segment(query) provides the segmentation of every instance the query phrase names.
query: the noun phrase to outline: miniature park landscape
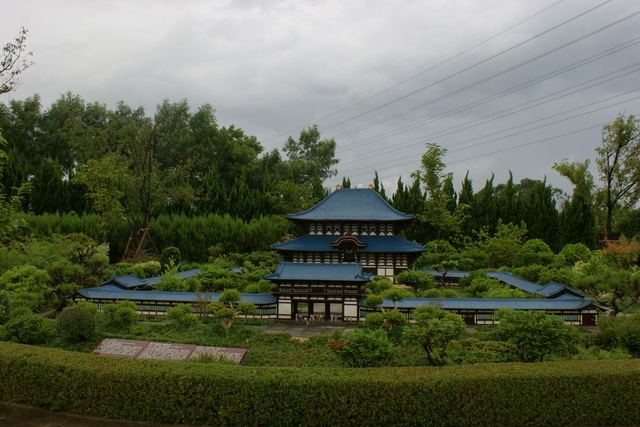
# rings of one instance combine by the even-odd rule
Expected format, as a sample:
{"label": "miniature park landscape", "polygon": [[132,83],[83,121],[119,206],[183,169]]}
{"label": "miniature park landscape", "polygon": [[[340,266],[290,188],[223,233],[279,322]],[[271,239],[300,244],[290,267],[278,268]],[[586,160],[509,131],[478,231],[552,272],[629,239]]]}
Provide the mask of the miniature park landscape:
{"label": "miniature park landscape", "polygon": [[[68,93],[43,113],[38,96],[0,106],[0,400],[109,418],[170,423],[225,425],[619,425],[640,424],[640,334],[639,209],[638,120],[621,115],[603,129],[602,146],[595,161],[602,181],[598,188],[588,164],[561,161],[553,166],[575,186],[572,196],[561,194],[544,180],[527,179],[495,185],[492,178],[476,193],[467,175],[458,194],[444,163],[445,149],[429,143],[412,185],[401,182],[390,197],[375,174],[371,187],[352,187],[348,177],[332,192],[322,184],[335,173],[335,140],[321,140],[317,125],[302,131],[298,141],[289,138],[282,158],[277,150],[259,157],[263,147],[240,129],[219,127],[209,104],[192,114],[186,101],[174,104],[164,101],[153,119],[121,103],[115,111]],[[287,332],[264,332],[270,325],[285,324],[327,332],[298,339]],[[620,163],[608,163],[614,151]]]}

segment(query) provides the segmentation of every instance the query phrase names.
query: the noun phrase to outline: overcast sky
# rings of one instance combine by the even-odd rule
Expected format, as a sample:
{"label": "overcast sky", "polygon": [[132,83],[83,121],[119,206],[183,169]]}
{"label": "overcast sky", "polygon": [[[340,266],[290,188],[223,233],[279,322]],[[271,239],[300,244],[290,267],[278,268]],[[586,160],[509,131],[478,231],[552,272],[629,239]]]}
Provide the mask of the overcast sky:
{"label": "overcast sky", "polygon": [[186,98],[194,110],[206,102],[214,106],[220,126],[234,125],[257,137],[267,151],[282,146],[290,134],[297,138],[301,129],[317,123],[324,138],[336,138],[339,175],[325,183],[332,186],[349,176],[353,184],[371,184],[375,170],[391,194],[400,175],[408,183],[410,172],[417,170],[427,142],[434,142],[449,150],[444,160],[458,187],[467,170],[477,192],[494,172],[496,184],[505,182],[511,169],[516,182],[523,178],[544,179],[569,191],[570,185],[550,167],[565,158],[575,162],[595,158],[594,148],[601,143],[601,128],[621,113],[640,115],[640,3],[636,0],[521,0],[327,1],[283,0],[195,1],[143,0],[103,1],[23,0],[3,4],[0,20],[0,44],[13,40],[23,26],[29,30],[28,43],[34,65],[22,75],[22,85],[13,93],[0,96],[0,103],[39,94],[46,109],[66,91],[114,108],[119,100],[133,107],[143,106],[150,116],[164,99],[176,102]]}

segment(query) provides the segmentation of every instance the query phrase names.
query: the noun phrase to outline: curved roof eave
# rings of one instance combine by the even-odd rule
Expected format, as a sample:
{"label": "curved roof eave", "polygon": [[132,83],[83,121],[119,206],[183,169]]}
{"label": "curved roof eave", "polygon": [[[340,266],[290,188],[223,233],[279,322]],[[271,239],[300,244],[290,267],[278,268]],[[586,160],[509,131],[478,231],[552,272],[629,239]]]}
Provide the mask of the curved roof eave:
{"label": "curved roof eave", "polygon": [[406,221],[415,219],[415,216],[400,212],[391,206],[373,189],[340,189],[335,191],[311,208],[305,211],[298,213],[285,215],[285,218],[291,220],[314,221],[380,221],[389,222]]}

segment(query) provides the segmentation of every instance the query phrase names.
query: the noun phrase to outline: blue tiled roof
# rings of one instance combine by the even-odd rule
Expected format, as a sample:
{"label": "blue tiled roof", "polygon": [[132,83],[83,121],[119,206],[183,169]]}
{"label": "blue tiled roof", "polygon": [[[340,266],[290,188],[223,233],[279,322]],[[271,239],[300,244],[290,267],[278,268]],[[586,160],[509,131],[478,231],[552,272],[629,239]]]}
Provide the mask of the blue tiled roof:
{"label": "blue tiled roof", "polygon": [[[587,308],[594,307],[591,302],[583,298],[543,299],[499,299],[477,298],[406,298],[395,303],[398,308],[414,308],[425,305],[432,305],[449,310],[488,310],[492,311],[505,307],[520,310],[581,310]],[[385,298],[381,306],[385,308],[393,308],[393,302]],[[363,307],[366,297],[363,297],[359,303]]]}
{"label": "blue tiled roof", "polygon": [[286,217],[290,219],[311,220],[323,221],[327,220],[392,221],[410,220],[415,218],[415,216],[402,213],[391,207],[374,189],[338,189],[332,193],[309,210],[295,214],[288,214]]}
{"label": "blue tiled roof", "polygon": [[[362,252],[382,252],[386,253],[393,252],[422,252],[425,250],[423,246],[419,245],[399,236],[356,236],[360,241],[367,245],[357,251]],[[330,245],[337,240],[340,236],[316,236],[304,235],[293,240],[280,244],[271,247],[278,250],[303,251],[336,251],[339,249]]]}
{"label": "blue tiled roof", "polygon": [[581,297],[583,296],[581,293],[571,288],[566,285],[554,282],[550,282],[539,290],[538,293],[548,298],[554,298],[565,295],[569,295]]}
{"label": "blue tiled roof", "polygon": [[[162,280],[162,276],[158,276],[144,279],[139,278],[134,274],[123,276],[116,276],[102,283],[105,284],[114,284],[126,289],[132,289],[150,287],[158,283]],[[196,276],[202,271],[198,268],[177,273],[174,275],[183,279],[184,279]]]}
{"label": "blue tiled roof", "polygon": [[[88,299],[127,300],[135,302],[140,301],[174,302],[189,303],[194,302],[199,300],[197,294],[193,292],[172,292],[137,290],[127,290],[120,288],[115,285],[104,285],[99,287],[82,289],[76,293]],[[255,304],[272,304],[276,302],[276,297],[270,294],[263,294],[243,293],[241,302],[251,302]],[[200,293],[201,297],[211,301],[217,301],[221,293]]]}
{"label": "blue tiled roof", "polygon": [[103,283],[106,284],[117,284],[121,287],[126,288],[131,288],[143,286],[147,285],[143,280],[139,278],[134,274],[123,276],[115,276],[108,280]]}
{"label": "blue tiled roof", "polygon": [[280,262],[273,274],[262,276],[266,279],[275,280],[306,280],[339,281],[366,282],[372,279],[374,275],[367,273],[363,273],[361,263],[355,263],[332,264],[314,263],[304,263]]}
{"label": "blue tiled roof", "polygon": [[[486,272],[487,276],[501,281],[509,285],[527,292],[544,296],[547,298],[553,298],[563,293],[570,293],[581,298],[582,294],[565,285],[552,282],[545,286],[525,280],[516,276],[509,272]],[[467,271],[448,271],[445,277],[460,278],[468,275],[471,273]],[[424,269],[419,271],[421,271],[438,276],[442,273],[438,271],[430,269]]]}
{"label": "blue tiled roof", "polygon": [[517,277],[512,274],[508,272],[489,272],[486,274],[490,277],[495,278],[514,287],[530,293],[538,293],[544,286]]}

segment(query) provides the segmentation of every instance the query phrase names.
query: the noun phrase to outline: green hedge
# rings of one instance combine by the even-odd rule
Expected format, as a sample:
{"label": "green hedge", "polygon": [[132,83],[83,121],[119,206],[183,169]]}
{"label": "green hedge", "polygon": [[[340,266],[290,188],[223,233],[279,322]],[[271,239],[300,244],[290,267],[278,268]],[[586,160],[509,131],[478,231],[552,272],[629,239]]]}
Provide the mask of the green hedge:
{"label": "green hedge", "polygon": [[504,364],[435,368],[332,369],[263,368],[103,357],[9,343],[0,343],[0,399],[25,403],[47,408],[106,417],[172,423],[188,423],[222,425],[561,425],[624,425],[640,423],[640,360],[569,362],[551,362],[540,364]]}

